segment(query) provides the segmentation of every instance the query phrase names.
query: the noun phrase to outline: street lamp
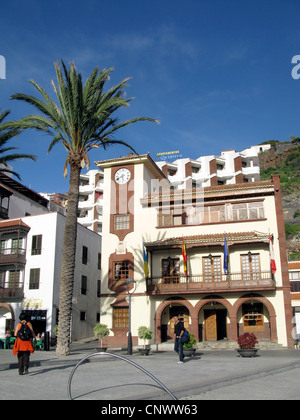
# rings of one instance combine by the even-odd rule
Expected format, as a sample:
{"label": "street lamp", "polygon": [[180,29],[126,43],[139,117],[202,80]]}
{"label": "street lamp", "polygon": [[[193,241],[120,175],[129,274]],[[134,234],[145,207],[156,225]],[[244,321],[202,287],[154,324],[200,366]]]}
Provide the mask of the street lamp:
{"label": "street lamp", "polygon": [[133,279],[129,278],[130,279],[126,279],[126,289],[129,296],[129,322],[128,341],[128,346],[127,353],[128,355],[132,355],[132,345],[131,326],[131,294],[133,294],[129,292],[129,284],[132,283],[136,283]]}

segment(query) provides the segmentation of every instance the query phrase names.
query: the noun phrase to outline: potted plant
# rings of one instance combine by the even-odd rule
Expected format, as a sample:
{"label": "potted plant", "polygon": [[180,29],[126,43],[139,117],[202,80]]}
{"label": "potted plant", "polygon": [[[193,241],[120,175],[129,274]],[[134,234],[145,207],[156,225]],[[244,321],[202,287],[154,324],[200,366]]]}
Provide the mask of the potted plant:
{"label": "potted plant", "polygon": [[95,337],[99,339],[100,341],[100,347],[97,348],[99,351],[104,352],[107,350],[107,347],[104,347],[103,344],[103,338],[109,335],[110,334],[110,330],[108,329],[107,325],[103,324],[96,324],[93,329]]}
{"label": "potted plant", "polygon": [[194,335],[193,334],[189,334],[189,342],[183,344],[183,352],[184,356],[193,356],[196,350],[196,346],[195,348],[194,346],[197,342]]}
{"label": "potted plant", "polygon": [[259,343],[258,342],[256,337],[254,333],[251,333],[247,332],[242,335],[238,337],[237,341],[239,345],[239,349],[237,349],[237,351],[241,357],[254,357],[259,349],[255,348],[255,344]]}
{"label": "potted plant", "polygon": [[148,354],[150,350],[150,345],[146,345],[146,340],[150,340],[152,337],[152,331],[149,330],[151,329],[145,326],[140,326],[138,330],[138,336],[139,338],[144,340],[144,344],[143,348],[138,348],[139,352],[144,355],[148,355]]}

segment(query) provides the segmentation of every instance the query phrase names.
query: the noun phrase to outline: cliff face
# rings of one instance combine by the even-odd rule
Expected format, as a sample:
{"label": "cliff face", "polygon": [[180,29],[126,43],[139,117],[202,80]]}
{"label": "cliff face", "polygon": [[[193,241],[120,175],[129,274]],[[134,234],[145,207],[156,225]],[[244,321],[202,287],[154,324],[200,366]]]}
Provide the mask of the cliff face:
{"label": "cliff face", "polygon": [[271,149],[261,153],[259,157],[261,174],[261,179],[269,179],[272,173],[280,174],[282,193],[282,198],[285,221],[287,239],[288,253],[290,257],[300,259],[300,170],[300,147],[299,140],[290,142],[271,141]]}

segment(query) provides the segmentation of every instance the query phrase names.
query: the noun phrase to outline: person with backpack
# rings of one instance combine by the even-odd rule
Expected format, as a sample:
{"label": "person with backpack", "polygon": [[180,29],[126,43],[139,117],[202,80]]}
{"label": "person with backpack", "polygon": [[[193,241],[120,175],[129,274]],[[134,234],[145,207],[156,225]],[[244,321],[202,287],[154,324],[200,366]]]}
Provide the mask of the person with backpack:
{"label": "person with backpack", "polygon": [[179,316],[174,316],[174,337],[175,341],[174,346],[174,350],[179,356],[179,364],[183,363],[184,358],[183,349],[182,335],[184,334],[185,329],[183,324],[178,317]]}
{"label": "person with backpack", "polygon": [[32,327],[31,323],[27,321],[25,313],[21,313],[19,317],[20,321],[17,326],[15,330],[15,335],[17,339],[14,344],[13,350],[13,354],[18,356],[18,360],[19,374],[20,375],[28,374],[29,363],[30,359],[30,353],[34,353],[34,348],[32,340],[36,338],[36,336]]}

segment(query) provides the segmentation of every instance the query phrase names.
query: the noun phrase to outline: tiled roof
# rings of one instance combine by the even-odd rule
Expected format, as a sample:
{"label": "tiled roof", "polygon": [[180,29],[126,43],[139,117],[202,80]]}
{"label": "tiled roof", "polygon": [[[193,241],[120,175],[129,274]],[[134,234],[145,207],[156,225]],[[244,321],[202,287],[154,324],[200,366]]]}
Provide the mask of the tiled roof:
{"label": "tiled roof", "polygon": [[29,226],[23,222],[21,218],[17,218],[19,219],[10,219],[2,221],[0,221],[0,229],[18,226],[21,226],[30,229],[30,226]]}
{"label": "tiled roof", "polygon": [[[228,245],[232,245],[233,243],[254,242],[268,242],[269,238],[269,234],[253,231],[251,232],[242,232],[226,233],[226,240]],[[184,237],[184,242],[187,246],[200,245],[205,245],[209,244],[222,245],[224,244],[224,233],[219,233],[217,234],[197,235]],[[145,247],[164,247],[177,245],[181,246],[182,244],[183,237],[176,237],[150,242],[145,243]]]}

